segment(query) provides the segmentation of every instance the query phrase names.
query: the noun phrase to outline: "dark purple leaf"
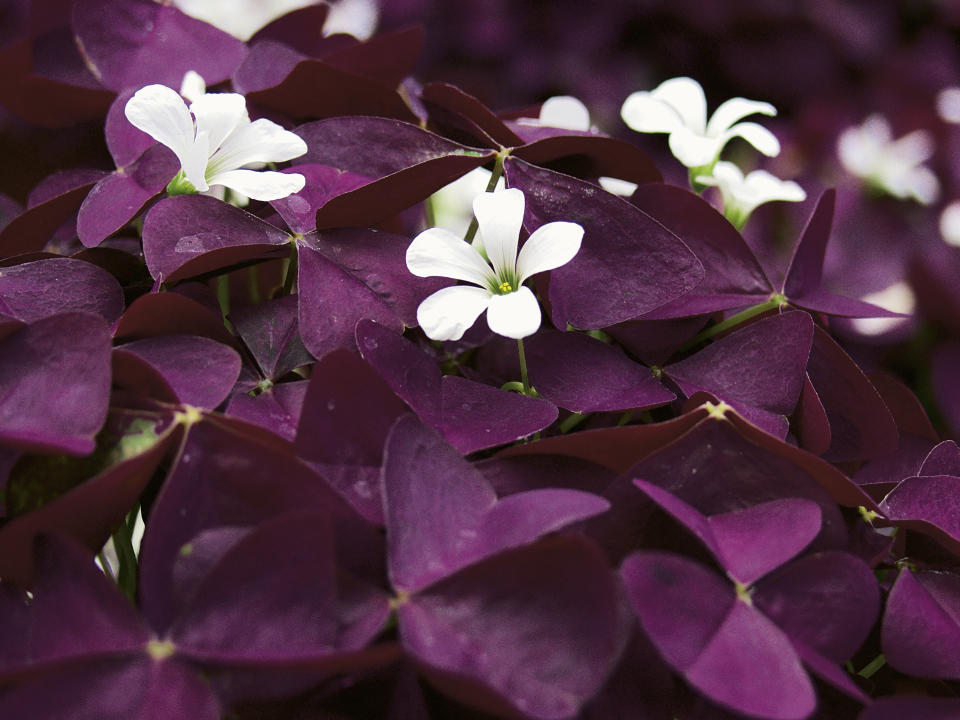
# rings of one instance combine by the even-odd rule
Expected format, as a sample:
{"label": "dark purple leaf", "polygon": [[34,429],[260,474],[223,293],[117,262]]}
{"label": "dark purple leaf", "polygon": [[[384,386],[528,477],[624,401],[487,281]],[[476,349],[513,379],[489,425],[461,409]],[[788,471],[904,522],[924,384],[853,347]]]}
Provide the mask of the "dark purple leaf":
{"label": "dark purple leaf", "polygon": [[[265,428],[291,442],[295,439],[298,424],[308,385],[307,381],[295,381],[275,385],[270,389],[254,396],[242,392],[233,395],[224,413]],[[328,483],[333,481],[327,476]]]}
{"label": "dark purple leaf", "polygon": [[719,213],[698,195],[676,186],[652,183],[640,186],[630,199],[632,203],[682,239],[705,268],[704,279],[693,291],[649,314],[650,318],[669,318],[687,316],[739,307],[766,301],[773,291],[773,287],[751,249],[732,225]]}
{"label": "dark purple leaf", "polygon": [[99,181],[89,192],[79,210],[77,220],[77,232],[82,243],[87,247],[95,247],[108,237],[125,227],[151,200],[159,195],[180,169],[180,162],[171,150],[159,143],[150,147],[131,164],[118,170]]}
{"label": "dark purple leaf", "polygon": [[152,337],[172,335],[195,335],[208,337],[224,344],[232,344],[236,340],[225,328],[222,319],[195,300],[175,292],[165,292],[143,295],[133,302],[120,319],[115,331],[116,340],[126,341]]}
{"label": "dark purple leaf", "polygon": [[709,318],[703,316],[668,320],[634,320],[614,325],[605,329],[608,334],[619,342],[624,349],[648,365],[664,365],[677,350],[696,335],[709,322]]}
{"label": "dark purple leaf", "polygon": [[866,375],[891,412],[901,433],[925,439],[936,444],[939,440],[939,435],[933,426],[922,403],[914,392],[905,384],[891,375],[880,372],[871,372]]}
{"label": "dark purple leaf", "polygon": [[[0,576],[29,588],[33,581],[34,567],[33,541],[42,532],[54,532],[70,536],[84,545],[91,554],[99,550],[133,506],[173,441],[172,425],[149,414],[145,416],[118,411],[108,420],[102,448],[92,458],[75,461],[80,473],[75,479],[61,459],[52,459],[45,465],[42,458],[34,458],[32,464],[25,466],[26,458],[15,468],[6,489],[8,513],[21,495],[32,505],[44,503],[39,509],[26,508],[27,512],[11,519],[0,529]],[[82,482],[58,497],[55,490],[63,483],[73,487],[76,481]],[[110,466],[98,472],[105,462]]]}
{"label": "dark purple leaf", "polygon": [[902,672],[915,677],[948,679],[955,680],[960,678],[960,655],[956,652],[960,643],[960,574],[942,571],[913,571],[903,568],[889,594],[882,626],[882,643],[885,656],[891,666]]}
{"label": "dark purple leaf", "polygon": [[36,193],[40,186],[32,193],[27,209],[0,229],[0,258],[40,251],[58,228],[72,217],[93,185],[105,175],[102,171],[92,170],[61,171],[42,182],[45,187],[41,196]]}
{"label": "dark purple leaf", "polygon": [[718,561],[731,578],[744,584],[751,584],[800,553],[819,534],[821,523],[820,509],[816,503],[798,498],[776,500],[729,512],[705,516],[677,497],[656,486],[636,478],[633,483],[638,487],[660,507],[697,536]]}
{"label": "dark purple leaf", "polygon": [[344,71],[378,80],[388,86],[395,87],[413,72],[421,53],[425,35],[423,27],[417,25],[410,27],[380,33],[366,41],[335,48],[322,54],[323,61]]}
{"label": "dark purple leaf", "polygon": [[145,150],[157,142],[146,133],[134,127],[125,116],[125,106],[138,88],[131,88],[117,95],[110,107],[105,119],[105,136],[108,149],[117,167],[125,167],[130,165],[140,157]]}
{"label": "dark purple leaf", "polygon": [[945,475],[929,475],[903,479],[880,503],[880,510],[892,524],[932,536],[955,554],[960,556],[960,477]]}
{"label": "dark purple leaf", "polygon": [[952,440],[946,440],[934,447],[924,460],[917,475],[947,475],[960,476],[960,447]]}
{"label": "dark purple leaf", "polygon": [[557,417],[557,408],[545,400],[511,393],[456,376],[441,376],[440,370],[428,356],[420,351],[408,340],[370,321],[362,321],[357,327],[357,343],[362,355],[386,381],[397,395],[409,405],[424,423],[438,431],[463,455],[520,439],[550,425]]}
{"label": "dark purple leaf", "polygon": [[248,42],[252,56],[256,51],[254,46],[264,40],[269,40],[281,43],[303,54],[316,56],[320,54],[325,44],[322,30],[330,9],[327,4],[317,4],[293,10],[273,20],[254,34]]}
{"label": "dark purple leaf", "polygon": [[621,653],[628,635],[614,578],[599,550],[586,540],[574,537],[560,537],[498,555],[437,583],[398,606],[400,632],[405,648],[423,667],[429,679],[441,689],[475,706],[526,717],[558,720],[574,716],[582,705],[599,691]]}
{"label": "dark purple leaf", "polygon": [[483,475],[442,439],[410,415],[397,421],[388,438],[383,467],[384,508],[387,528],[390,575],[393,586],[404,592],[416,591],[467,566],[508,549],[533,542],[545,534],[604,511],[609,505],[598,496],[573,490],[547,489],[515,494],[499,502]]}
{"label": "dark purple leaf", "polygon": [[250,92],[272,88],[281,84],[299,62],[307,58],[304,55],[281,41],[265,38],[249,42],[247,55],[234,74],[231,80],[234,91],[245,95]]}
{"label": "dark purple leaf", "polygon": [[98,658],[65,667],[53,675],[45,675],[0,697],[0,711],[6,717],[28,717],[34,720],[60,720],[66,707],[72,720],[211,720],[222,718],[222,710],[207,681],[200,674],[176,661],[156,661],[144,652],[122,659]]}
{"label": "dark purple leaf", "polygon": [[579,412],[592,412],[650,408],[668,403],[675,399],[675,395],[663,387],[647,368],[632,361],[616,348],[582,334],[541,331],[528,341],[526,350],[529,364],[531,381],[541,396],[568,410]]}
{"label": "dark purple leaf", "polygon": [[315,231],[317,210],[334,198],[369,182],[369,178],[322,165],[310,164],[303,164],[290,167],[287,172],[302,174],[308,182],[302,191],[278,200],[271,201],[271,205],[275,208],[289,228],[294,232],[303,234]]}
{"label": "dark purple leaf", "polygon": [[152,277],[159,281],[170,282],[228,267],[233,264],[258,257],[272,250],[288,245],[290,236],[251,214],[217,199],[201,195],[190,194],[167,198],[153,206],[144,218],[143,235],[144,256]]}
{"label": "dark purple leaf", "polygon": [[920,474],[921,465],[933,447],[933,443],[928,439],[906,434],[901,434],[898,447],[894,454],[866,462],[853,474],[854,481],[861,485],[879,501],[903,480]]}
{"label": "dark purple leaf", "polygon": [[123,311],[123,290],[111,274],[90,263],[66,258],[54,258],[25,263],[0,269],[0,311],[28,323],[62,312],[79,311],[101,316],[107,323],[115,322]]}
{"label": "dark purple leaf", "polygon": [[948,426],[954,434],[960,433],[960,383],[957,379],[956,369],[960,364],[960,343],[948,340],[939,344],[934,350],[931,362],[932,381],[936,400],[936,405],[941,412]]}
{"label": "dark purple leaf", "polygon": [[735,711],[763,717],[802,720],[814,710],[816,703],[813,687],[787,637],[768,619],[734,594],[734,590],[711,571],[683,557],[664,553],[645,552],[632,555],[624,561],[620,571],[633,607],[645,631],[666,661],[692,685],[711,699]]}
{"label": "dark purple leaf", "polygon": [[799,445],[806,450],[816,455],[823,455],[830,447],[832,440],[829,420],[824,407],[814,386],[810,379],[809,374],[805,374],[803,387],[797,407],[793,417],[793,429],[798,438]]}
{"label": "dark purple leaf", "polygon": [[295,447],[298,455],[309,463],[367,519],[378,524],[383,524],[380,472],[386,438],[396,418],[407,411],[407,407],[379,375],[354,353],[346,350],[336,350],[324,356],[314,366],[296,433]]}
{"label": "dark purple leaf", "polygon": [[808,313],[790,312],[756,321],[712,343],[688,358],[663,368],[663,373],[676,382],[688,397],[703,389],[728,402],[762,409],[776,415],[786,416],[792,413],[802,390],[812,342],[813,323]]}
{"label": "dark purple leaf", "polygon": [[238,72],[238,87],[246,96],[249,103],[278,111],[291,118],[298,120],[324,118],[347,115],[366,115],[392,118],[415,123],[417,119],[396,89],[378,80],[338,68],[321,60],[306,58],[298,61],[289,72],[277,83],[276,73],[271,73],[270,77],[252,78],[250,73]]}
{"label": "dark purple leaf", "polygon": [[239,375],[241,363],[240,356],[231,348],[205,337],[185,335],[150,338],[135,341],[116,348],[113,355],[114,382],[122,387],[136,391],[142,387],[146,394],[152,394],[159,399],[206,409],[214,409],[227,397]]}
{"label": "dark purple leaf", "polygon": [[842,663],[852,657],[867,637],[879,615],[880,599],[877,581],[870,569],[862,560],[846,552],[830,551],[804,556],[759,581],[751,593],[754,605],[771,619],[794,641],[798,641],[835,663]]}
{"label": "dark purple leaf", "polygon": [[513,150],[512,155],[533,164],[547,167],[583,178],[592,178],[600,176],[611,176],[639,184],[661,182],[662,176],[648,156],[636,146],[621,140],[600,135],[587,134],[583,135],[563,132],[562,134],[536,140]]}
{"label": "dark purple leaf", "polygon": [[99,81],[116,92],[157,82],[179,90],[185,73],[190,70],[198,72],[209,87],[227,79],[241,63],[246,53],[246,44],[212,26],[187,16],[175,7],[155,3],[149,0],[79,0],[73,5],[72,23],[77,42],[86,61]]}
{"label": "dark purple leaf", "polygon": [[896,449],[899,435],[894,419],[874,387],[845,351],[823,329],[815,328],[812,349],[808,366],[808,374],[830,421],[831,445],[823,457],[832,462],[869,459],[890,454]]}
{"label": "dark purple leaf", "polygon": [[[524,144],[523,140],[518,136],[499,118],[476,98],[453,85],[441,82],[431,82],[424,86],[421,92],[421,97],[425,104],[430,108],[442,111],[438,118],[445,121],[455,120],[457,130],[465,130],[492,147],[516,147]],[[431,116],[436,113],[432,109]]]}
{"label": "dark purple leaf", "polygon": [[509,158],[505,164],[508,185],[524,190],[527,199],[525,224],[531,231],[551,221],[578,222],[585,230],[582,246],[572,261],[551,272],[549,295],[553,322],[557,328],[565,329],[568,322],[580,329],[595,329],[636,318],[671,301],[695,287],[704,277],[703,267],[682,241],[640,210],[623,200],[581,180],[532,166],[520,160]]}
{"label": "dark purple leaf", "polygon": [[512,457],[496,457],[476,463],[499,497],[530,490],[546,488],[566,488],[601,494],[615,479],[615,474],[601,465],[577,458],[559,455],[531,455]]}
{"label": "dark purple leaf", "polygon": [[102,318],[85,313],[63,313],[39,320],[10,334],[0,342],[0,439],[15,448],[44,452],[60,452],[76,455],[87,454],[94,449],[94,437],[106,418],[110,386],[110,333]]}
{"label": "dark purple leaf", "polygon": [[301,341],[297,325],[298,296],[285,296],[259,305],[241,308],[230,313],[230,319],[239,335],[255,360],[264,378],[277,380],[294,369],[309,363],[313,360]]}
{"label": "dark purple leaf", "polygon": [[902,720],[907,717],[913,720],[952,720],[960,715],[960,699],[924,696],[899,695],[882,697],[858,716],[858,720]]}

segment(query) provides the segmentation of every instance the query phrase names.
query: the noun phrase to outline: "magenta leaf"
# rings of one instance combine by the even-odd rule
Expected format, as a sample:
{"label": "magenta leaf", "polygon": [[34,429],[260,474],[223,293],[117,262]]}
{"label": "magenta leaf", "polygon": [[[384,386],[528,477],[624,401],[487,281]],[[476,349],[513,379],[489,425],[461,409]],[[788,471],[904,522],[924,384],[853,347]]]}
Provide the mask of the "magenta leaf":
{"label": "magenta leaf", "polygon": [[114,323],[123,312],[124,301],[122,288],[110,273],[90,263],[66,258],[52,258],[17,265],[0,269],[0,312],[28,323],[63,312],[78,311],[100,316],[108,323]]}

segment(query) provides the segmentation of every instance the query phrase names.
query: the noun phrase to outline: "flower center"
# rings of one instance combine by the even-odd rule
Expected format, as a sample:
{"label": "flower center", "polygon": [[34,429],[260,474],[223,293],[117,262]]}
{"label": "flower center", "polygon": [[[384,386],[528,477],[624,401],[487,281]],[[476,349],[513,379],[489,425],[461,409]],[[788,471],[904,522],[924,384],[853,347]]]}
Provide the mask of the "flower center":
{"label": "flower center", "polygon": [[498,288],[499,293],[504,294],[511,293],[513,289],[510,283],[506,281],[501,282]]}

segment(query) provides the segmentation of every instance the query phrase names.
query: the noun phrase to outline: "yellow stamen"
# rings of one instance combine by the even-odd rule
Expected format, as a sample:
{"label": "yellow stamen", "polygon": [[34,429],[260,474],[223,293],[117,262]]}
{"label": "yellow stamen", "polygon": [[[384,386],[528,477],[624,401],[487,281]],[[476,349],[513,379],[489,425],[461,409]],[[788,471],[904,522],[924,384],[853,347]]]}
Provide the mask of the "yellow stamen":
{"label": "yellow stamen", "polygon": [[505,281],[500,284],[498,288],[501,293],[508,293],[513,291],[511,284]]}

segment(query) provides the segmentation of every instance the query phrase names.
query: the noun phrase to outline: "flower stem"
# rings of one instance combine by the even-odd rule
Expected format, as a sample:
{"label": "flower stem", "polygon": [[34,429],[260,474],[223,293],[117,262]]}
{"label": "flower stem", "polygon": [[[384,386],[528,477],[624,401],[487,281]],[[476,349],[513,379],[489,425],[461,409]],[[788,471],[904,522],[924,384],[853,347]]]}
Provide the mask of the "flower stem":
{"label": "flower stem", "polygon": [[222,320],[226,328],[232,331],[232,325],[228,318],[230,311],[230,277],[228,273],[217,276],[216,285],[216,295],[221,311]]}
{"label": "flower stem", "polygon": [[751,307],[718,323],[707,328],[698,334],[679,348],[678,353],[683,353],[705,341],[719,334],[767,311],[775,309],[786,303],[786,298],[779,294],[775,294],[769,300]]}
{"label": "flower stem", "polygon": [[290,245],[290,254],[284,269],[284,277],[281,295],[286,296],[292,294],[293,286],[297,274],[298,260],[298,249],[296,241],[291,240]]}
{"label": "flower stem", "polygon": [[524,346],[522,338],[517,340],[522,383],[523,383],[523,394],[527,396],[533,396],[529,380],[525,356]]}
{"label": "flower stem", "polygon": [[[493,192],[499,180],[503,173],[504,154],[500,153],[496,157],[495,165],[488,183],[485,192]],[[468,243],[472,243],[478,230],[478,221],[473,216],[464,237],[464,241]]]}

